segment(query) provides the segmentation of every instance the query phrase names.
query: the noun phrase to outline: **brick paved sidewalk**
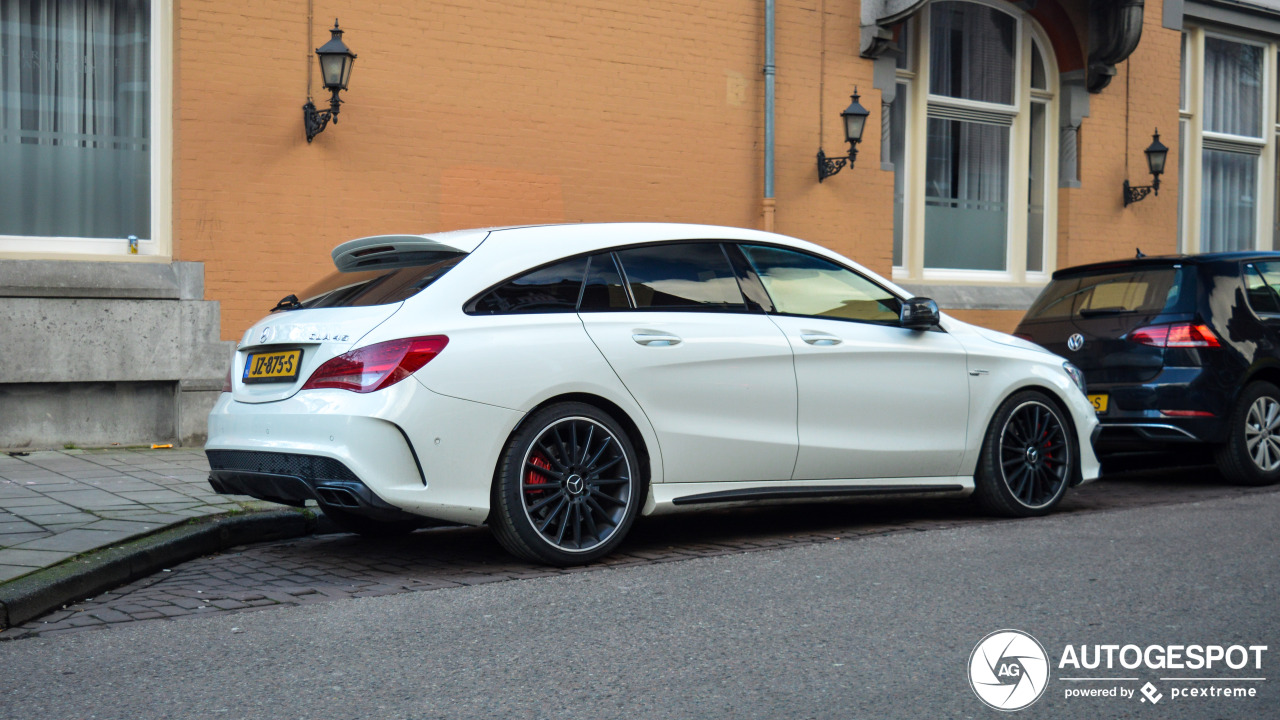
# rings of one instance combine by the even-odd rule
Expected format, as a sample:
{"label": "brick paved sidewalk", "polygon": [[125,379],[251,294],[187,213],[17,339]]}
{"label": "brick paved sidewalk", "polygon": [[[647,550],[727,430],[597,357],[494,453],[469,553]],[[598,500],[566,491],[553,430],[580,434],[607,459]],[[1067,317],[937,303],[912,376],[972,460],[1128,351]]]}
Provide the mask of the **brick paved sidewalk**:
{"label": "brick paved sidewalk", "polygon": [[44,451],[25,454],[0,452],[0,584],[57,563],[77,554],[115,544],[194,518],[250,509],[281,507],[240,496],[215,495],[207,481],[209,468],[202,448],[156,449],[127,449]]}

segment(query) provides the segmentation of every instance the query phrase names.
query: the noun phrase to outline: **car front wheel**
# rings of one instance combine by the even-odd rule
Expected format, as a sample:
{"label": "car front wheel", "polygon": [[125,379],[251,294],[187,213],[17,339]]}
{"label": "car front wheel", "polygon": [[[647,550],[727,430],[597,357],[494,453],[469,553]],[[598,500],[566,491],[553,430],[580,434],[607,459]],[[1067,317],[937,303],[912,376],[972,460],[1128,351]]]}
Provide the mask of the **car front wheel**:
{"label": "car front wheel", "polygon": [[1228,441],[1217,450],[1217,464],[1225,478],[1238,484],[1259,486],[1273,484],[1280,480],[1280,389],[1268,382],[1254,382],[1245,387],[1228,418]]}
{"label": "car front wheel", "polygon": [[511,438],[500,462],[494,489],[490,525],[498,541],[511,553],[523,558],[561,566],[583,564],[613,551],[631,527],[642,501],[642,483],[637,455],[626,433],[614,419],[596,407],[571,401],[550,406],[532,415]]}
{"label": "car front wheel", "polygon": [[1078,463],[1073,426],[1063,411],[1044,394],[1038,391],[1023,391],[1012,396],[1001,405],[987,431],[975,479],[975,497],[984,509],[995,514],[1014,517],[1027,517],[1047,514],[1062,500]]}

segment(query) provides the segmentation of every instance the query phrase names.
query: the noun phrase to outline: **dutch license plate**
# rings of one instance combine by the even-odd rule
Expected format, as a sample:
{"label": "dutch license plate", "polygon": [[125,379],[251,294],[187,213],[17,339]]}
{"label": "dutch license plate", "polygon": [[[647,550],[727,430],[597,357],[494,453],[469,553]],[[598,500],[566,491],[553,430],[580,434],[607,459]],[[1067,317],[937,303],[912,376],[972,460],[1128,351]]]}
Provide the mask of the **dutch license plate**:
{"label": "dutch license plate", "polygon": [[278,382],[288,381],[296,379],[298,375],[302,350],[297,350],[249,354],[242,379],[244,383]]}
{"label": "dutch license plate", "polygon": [[1109,398],[1108,394],[1091,394],[1086,396],[1095,409],[1097,414],[1105,414],[1108,410],[1108,406]]}

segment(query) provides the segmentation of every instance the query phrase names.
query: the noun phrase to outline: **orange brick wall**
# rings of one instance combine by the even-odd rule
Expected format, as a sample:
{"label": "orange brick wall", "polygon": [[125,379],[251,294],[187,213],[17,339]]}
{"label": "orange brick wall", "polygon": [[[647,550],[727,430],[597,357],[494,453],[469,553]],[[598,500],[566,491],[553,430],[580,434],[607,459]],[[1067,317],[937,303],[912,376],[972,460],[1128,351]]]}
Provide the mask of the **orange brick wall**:
{"label": "orange brick wall", "polygon": [[1020,321],[1024,313],[1023,311],[998,310],[948,310],[944,311],[949,315],[965,322],[1007,333],[1012,333]]}
{"label": "orange brick wall", "polygon": [[[336,244],[358,236],[518,223],[654,220],[760,227],[763,186],[763,4],[757,0],[622,2],[618,0],[527,0],[521,3],[316,0],[313,31],[307,36],[307,1],[264,3],[182,0],[176,6],[175,257],[206,262],[206,297],[221,301],[223,338],[235,339],[284,295],[299,290],[331,269],[328,252]],[[776,231],[820,242],[883,273],[889,272],[892,238],[892,174],[879,169],[880,93],[872,88],[872,63],[857,56],[859,4],[834,0],[777,1]],[[1110,88],[1093,100],[1083,137],[1083,189],[1060,191],[1059,265],[1130,254],[1132,244],[1149,253],[1174,249],[1176,173],[1166,179],[1161,195],[1125,210],[1120,207],[1125,131],[1125,66]],[[1142,154],[1155,124],[1176,139],[1178,33],[1159,28],[1160,0],[1149,0],[1143,42],[1133,58],[1129,108],[1129,178],[1140,185],[1148,179]],[[347,44],[359,55],[339,120],[308,146],[303,135],[300,107],[307,97],[308,50],[325,42],[334,17],[340,17]],[[814,157],[820,145],[832,156],[846,151],[839,116],[856,84],[871,115],[856,166],[817,184]],[[1003,330],[1014,325],[1001,313],[968,314]],[[311,85],[317,103],[326,107],[316,68]]]}
{"label": "orange brick wall", "polygon": [[[1180,32],[1161,27],[1163,0],[1148,0],[1145,7],[1144,28],[1140,45],[1128,61],[1118,66],[1114,80],[1102,93],[1091,95],[1090,116],[1083,123],[1080,142],[1082,188],[1059,191],[1059,267],[1110,259],[1132,257],[1139,246],[1149,256],[1177,251],[1179,81],[1180,77]],[[1122,183],[1127,178],[1133,185],[1149,185],[1151,181],[1143,151],[1151,142],[1154,129],[1160,129],[1162,142],[1170,148],[1159,194],[1125,208],[1122,201]]]}

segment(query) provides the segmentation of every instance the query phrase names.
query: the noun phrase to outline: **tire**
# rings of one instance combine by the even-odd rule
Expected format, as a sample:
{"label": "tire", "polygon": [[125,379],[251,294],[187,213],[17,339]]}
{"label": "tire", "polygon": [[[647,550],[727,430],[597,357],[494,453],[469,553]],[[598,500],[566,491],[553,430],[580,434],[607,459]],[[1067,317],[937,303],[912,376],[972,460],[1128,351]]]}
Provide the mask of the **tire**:
{"label": "tire", "polygon": [[1254,382],[1245,387],[1227,419],[1229,439],[1216,451],[1216,460],[1220,471],[1227,480],[1237,484],[1254,486],[1269,485],[1280,481],[1280,388],[1268,382]]}
{"label": "tire", "polygon": [[511,553],[524,559],[560,566],[584,564],[610,553],[623,539],[633,523],[643,500],[644,483],[636,453],[624,429],[610,415],[586,403],[570,402],[549,406],[531,415],[512,436],[499,462],[493,490],[490,526],[500,544]]}
{"label": "tire", "polygon": [[320,508],[324,515],[343,531],[353,533],[372,538],[391,538],[406,535],[431,523],[428,519],[379,520],[360,515],[338,508],[321,505]]}
{"label": "tire", "polygon": [[1053,400],[1040,391],[1022,391],[1011,396],[1000,407],[986,433],[975,479],[975,497],[981,507],[990,513],[1010,517],[1028,517],[1048,514],[1059,504],[1078,469],[1079,464],[1075,426]]}

